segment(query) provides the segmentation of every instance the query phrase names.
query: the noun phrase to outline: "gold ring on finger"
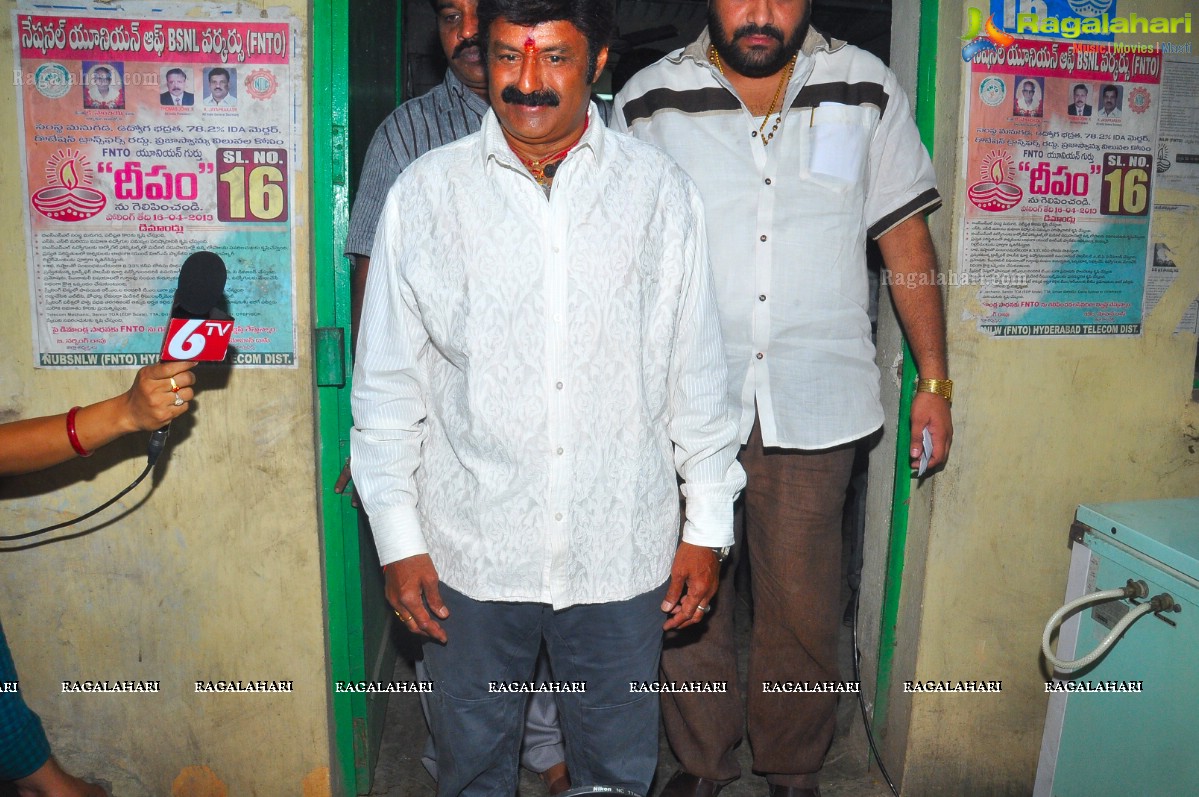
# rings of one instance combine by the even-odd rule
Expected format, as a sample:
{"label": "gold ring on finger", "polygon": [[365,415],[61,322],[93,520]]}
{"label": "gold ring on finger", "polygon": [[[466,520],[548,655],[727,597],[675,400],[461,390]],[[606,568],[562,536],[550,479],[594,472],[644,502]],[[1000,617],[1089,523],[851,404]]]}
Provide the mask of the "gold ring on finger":
{"label": "gold ring on finger", "polygon": [[170,377],[169,380],[171,387],[171,392],[177,393],[181,388],[177,383],[174,377]]}

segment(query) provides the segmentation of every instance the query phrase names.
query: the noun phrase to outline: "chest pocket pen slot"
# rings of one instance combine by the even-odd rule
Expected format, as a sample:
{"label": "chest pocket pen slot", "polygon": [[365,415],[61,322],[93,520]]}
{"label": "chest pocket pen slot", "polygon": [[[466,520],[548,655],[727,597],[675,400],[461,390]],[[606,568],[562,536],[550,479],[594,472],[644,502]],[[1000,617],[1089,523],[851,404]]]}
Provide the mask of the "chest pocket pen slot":
{"label": "chest pocket pen slot", "polygon": [[811,175],[854,184],[861,180],[868,153],[869,135],[878,113],[872,108],[831,103],[823,103],[817,108],[812,109],[807,120],[807,170]]}

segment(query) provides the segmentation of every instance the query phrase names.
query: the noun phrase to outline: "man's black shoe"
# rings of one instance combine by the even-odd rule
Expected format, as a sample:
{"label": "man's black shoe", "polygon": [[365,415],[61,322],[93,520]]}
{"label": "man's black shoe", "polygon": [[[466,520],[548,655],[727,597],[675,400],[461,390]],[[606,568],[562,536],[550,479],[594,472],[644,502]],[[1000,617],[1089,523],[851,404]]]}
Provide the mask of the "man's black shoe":
{"label": "man's black shoe", "polygon": [[798,787],[769,784],[769,797],[821,797],[818,788],[802,788]]}
{"label": "man's black shoe", "polygon": [[671,777],[658,797],[715,797],[723,789],[724,784],[690,774],[680,769]]}

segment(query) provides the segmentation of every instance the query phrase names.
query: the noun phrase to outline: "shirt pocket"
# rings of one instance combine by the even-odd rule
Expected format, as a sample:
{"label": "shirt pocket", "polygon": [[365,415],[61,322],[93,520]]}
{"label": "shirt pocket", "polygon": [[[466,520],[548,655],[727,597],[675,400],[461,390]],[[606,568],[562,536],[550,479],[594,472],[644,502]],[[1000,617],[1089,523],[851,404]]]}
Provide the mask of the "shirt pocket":
{"label": "shirt pocket", "polygon": [[866,107],[826,102],[810,110],[806,120],[801,120],[801,134],[804,144],[802,174],[833,189],[847,189],[863,181],[868,155],[870,135],[877,117],[877,111]]}

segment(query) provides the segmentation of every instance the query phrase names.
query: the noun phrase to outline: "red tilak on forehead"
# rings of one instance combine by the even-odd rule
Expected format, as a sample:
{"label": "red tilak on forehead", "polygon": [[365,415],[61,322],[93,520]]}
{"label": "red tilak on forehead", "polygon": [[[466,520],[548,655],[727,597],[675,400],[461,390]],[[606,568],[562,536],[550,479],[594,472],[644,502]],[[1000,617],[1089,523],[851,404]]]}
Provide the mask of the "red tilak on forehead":
{"label": "red tilak on forehead", "polygon": [[531,36],[527,36],[524,42],[524,48],[527,53],[531,54],[535,52],[536,48],[536,43]]}

